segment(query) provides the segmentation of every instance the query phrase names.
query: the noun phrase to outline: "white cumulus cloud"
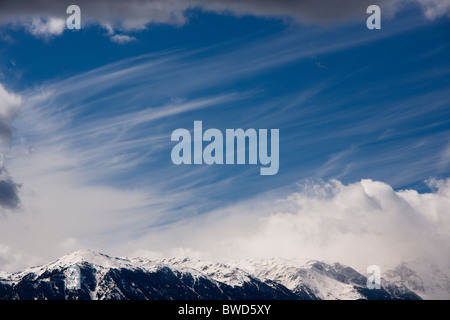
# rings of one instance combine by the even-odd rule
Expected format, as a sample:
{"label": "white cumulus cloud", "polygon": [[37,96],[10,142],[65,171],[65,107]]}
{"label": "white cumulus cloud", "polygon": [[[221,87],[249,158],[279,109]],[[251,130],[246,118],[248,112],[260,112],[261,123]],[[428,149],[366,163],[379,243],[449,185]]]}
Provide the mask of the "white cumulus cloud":
{"label": "white cumulus cloud", "polygon": [[31,34],[38,37],[46,37],[60,35],[62,34],[65,28],[65,20],[56,18],[50,18],[46,20],[39,18],[34,18],[28,28]]}

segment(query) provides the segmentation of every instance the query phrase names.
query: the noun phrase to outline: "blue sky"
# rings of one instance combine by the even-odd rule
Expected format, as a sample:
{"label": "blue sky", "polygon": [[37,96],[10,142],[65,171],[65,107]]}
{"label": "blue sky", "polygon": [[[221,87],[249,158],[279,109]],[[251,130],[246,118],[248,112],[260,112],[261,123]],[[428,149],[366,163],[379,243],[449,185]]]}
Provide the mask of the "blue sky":
{"label": "blue sky", "polygon": [[[200,215],[210,216],[212,211],[263,197],[285,196],[310,183],[322,185],[334,178],[347,186],[365,179],[382,182],[396,190],[413,189],[425,194],[434,190],[424,181],[448,178],[450,171],[450,21],[444,12],[433,17],[417,3],[382,16],[382,30],[368,30],[365,24],[366,14],[325,23],[306,23],[296,15],[247,14],[190,8],[183,12],[184,22],[146,23],[144,28],[119,28],[109,32],[103,23],[88,22],[81,30],[36,34],[26,22],[14,24],[3,18],[0,30],[0,82],[9,96],[20,97],[20,112],[11,118],[12,138],[3,145],[3,168],[17,185],[20,201],[18,208],[4,208],[4,228],[19,227],[24,221],[14,221],[16,215],[28,216],[47,210],[55,210],[39,223],[53,221],[57,211],[69,210],[77,217],[77,204],[93,218],[98,213],[98,224],[93,220],[90,228],[67,227],[47,240],[63,239],[71,245],[59,248],[59,252],[81,246],[128,253],[132,251],[110,240],[114,233],[124,243],[143,239],[146,235],[182,222],[188,224]],[[171,133],[178,128],[193,129],[194,120],[202,120],[205,128],[280,129],[280,170],[275,176],[259,176],[259,165],[175,166],[171,160]],[[34,258],[32,236],[21,244],[11,235],[3,234],[0,243],[37,260],[56,251],[49,249]],[[129,36],[127,44],[113,41],[113,33]],[[44,201],[53,201],[52,195],[67,200],[53,206]],[[13,268],[12,258],[4,258],[4,265]],[[115,196],[118,204],[104,205]],[[37,236],[44,231],[39,227],[31,233]],[[149,249],[158,250],[158,244]]]}

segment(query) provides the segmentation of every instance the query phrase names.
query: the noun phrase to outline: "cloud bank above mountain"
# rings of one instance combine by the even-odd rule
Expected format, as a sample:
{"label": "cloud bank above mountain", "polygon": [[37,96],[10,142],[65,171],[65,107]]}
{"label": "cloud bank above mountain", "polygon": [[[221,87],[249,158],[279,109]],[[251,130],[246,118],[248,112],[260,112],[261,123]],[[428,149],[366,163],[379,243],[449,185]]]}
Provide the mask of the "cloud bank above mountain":
{"label": "cloud bank above mountain", "polygon": [[[428,183],[434,192],[421,194],[414,190],[395,190],[387,184],[379,181],[365,180],[347,185],[335,180],[325,183],[309,183],[301,186],[301,191],[295,192],[286,197],[267,200],[267,196],[214,212],[195,221],[180,225],[149,236],[143,242],[150,243],[164,238],[166,243],[157,244],[166,247],[170,255],[185,255],[216,260],[281,257],[288,258],[310,258],[340,262],[364,268],[372,264],[393,266],[403,261],[421,260],[450,265],[450,215],[450,179],[444,180],[429,179]],[[154,252],[137,251],[136,254],[158,257]]]}

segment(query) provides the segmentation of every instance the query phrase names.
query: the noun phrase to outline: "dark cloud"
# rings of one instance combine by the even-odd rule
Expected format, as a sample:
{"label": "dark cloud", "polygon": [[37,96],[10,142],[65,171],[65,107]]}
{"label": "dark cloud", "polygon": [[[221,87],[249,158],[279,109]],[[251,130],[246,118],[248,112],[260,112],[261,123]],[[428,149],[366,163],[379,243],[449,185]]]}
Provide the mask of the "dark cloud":
{"label": "dark cloud", "polygon": [[18,208],[20,201],[18,193],[20,187],[21,186],[14,182],[12,178],[9,174],[4,166],[0,166],[0,206],[4,208],[13,209]]}
{"label": "dark cloud", "polygon": [[50,34],[57,35],[61,33],[64,27],[63,21],[67,18],[66,8],[70,5],[75,3],[81,7],[83,24],[98,24],[103,26],[112,34],[115,28],[124,31],[144,29],[150,23],[176,24],[181,25],[186,22],[185,11],[191,8],[199,8],[206,11],[238,15],[251,15],[267,17],[289,17],[301,23],[310,24],[323,24],[356,20],[362,20],[366,18],[366,8],[372,4],[378,4],[382,9],[383,15],[391,16],[403,7],[411,4],[419,6],[423,9],[424,14],[430,19],[450,14],[450,0],[313,0],[178,0],[136,0],[132,1],[114,0],[100,0],[96,1],[88,0],[68,1],[32,0],[14,1],[0,1],[0,24],[8,24],[12,26],[23,26],[36,36]]}
{"label": "dark cloud", "polygon": [[359,20],[366,19],[366,10],[369,5],[374,4],[380,5],[385,12],[393,13],[399,1],[395,0],[343,0],[339,1],[331,0],[320,0],[316,1],[302,0],[284,0],[280,1],[264,0],[249,0],[245,1],[233,0],[229,1],[219,0],[198,0],[197,3],[207,10],[216,11],[231,12],[240,15],[251,15],[271,17],[291,17],[299,22],[309,24],[326,24],[332,22],[338,22],[352,20]]}

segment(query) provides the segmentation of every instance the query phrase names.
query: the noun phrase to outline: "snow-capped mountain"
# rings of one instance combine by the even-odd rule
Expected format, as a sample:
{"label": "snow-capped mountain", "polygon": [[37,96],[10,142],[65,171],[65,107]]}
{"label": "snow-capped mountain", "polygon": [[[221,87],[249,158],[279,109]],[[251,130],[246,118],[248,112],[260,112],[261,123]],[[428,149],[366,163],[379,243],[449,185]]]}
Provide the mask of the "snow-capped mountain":
{"label": "snow-capped mountain", "polygon": [[[274,299],[279,300],[318,299],[421,299],[414,291],[419,288],[412,286],[413,280],[409,281],[402,277],[402,271],[398,271],[399,280],[393,272],[391,279],[383,279],[381,289],[369,290],[366,286],[367,278],[352,268],[336,263],[332,264],[319,261],[301,261],[280,259],[234,261],[229,263],[217,263],[181,258],[158,260],[150,260],[142,258],[118,258],[91,251],[78,251],[47,264],[15,273],[0,273],[0,299],[187,299]],[[79,270],[80,288],[67,288],[65,272],[75,265]]]}
{"label": "snow-capped mountain", "polygon": [[450,268],[437,265],[428,261],[415,261],[408,263],[404,262],[385,272],[384,277],[391,283],[398,285],[402,285],[415,292],[424,299],[450,299]]}

